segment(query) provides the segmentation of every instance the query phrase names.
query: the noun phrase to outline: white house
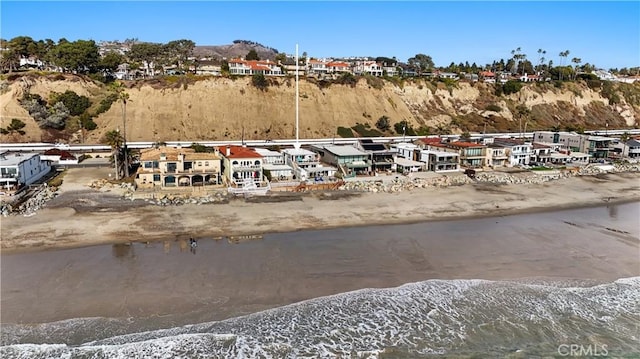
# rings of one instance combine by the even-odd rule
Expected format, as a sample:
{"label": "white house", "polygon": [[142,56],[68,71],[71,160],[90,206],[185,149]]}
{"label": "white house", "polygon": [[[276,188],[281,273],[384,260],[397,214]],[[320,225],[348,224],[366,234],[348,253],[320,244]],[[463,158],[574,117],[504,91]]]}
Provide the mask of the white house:
{"label": "white house", "polygon": [[289,148],[283,150],[285,158],[285,163],[293,168],[294,174],[294,179],[305,181],[314,178],[327,178],[334,177],[337,170],[337,168],[330,166],[326,166],[321,163],[318,153],[302,148]]}
{"label": "white house", "polygon": [[284,154],[280,152],[262,148],[254,148],[255,151],[263,157],[263,167],[264,171],[267,176],[271,181],[278,180],[291,180],[293,177],[293,168],[289,165],[285,163],[285,159]]}
{"label": "white house", "polygon": [[5,152],[0,155],[0,183],[2,189],[11,190],[17,190],[22,187],[30,185],[41,179],[50,172],[51,167],[48,161],[42,161],[39,154],[35,153],[11,153]]}

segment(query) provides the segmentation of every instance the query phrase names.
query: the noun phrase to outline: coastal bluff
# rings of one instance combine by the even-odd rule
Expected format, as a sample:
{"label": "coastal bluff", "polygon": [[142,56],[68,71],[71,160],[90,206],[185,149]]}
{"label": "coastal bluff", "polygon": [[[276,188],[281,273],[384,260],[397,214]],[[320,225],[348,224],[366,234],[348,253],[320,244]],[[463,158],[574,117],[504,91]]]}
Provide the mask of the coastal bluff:
{"label": "coastal bluff", "polygon": [[[524,84],[517,93],[497,95],[495,84],[461,81],[449,83],[414,78],[396,79],[361,77],[354,83],[303,78],[299,82],[299,129],[301,138],[325,138],[340,137],[338,129],[342,128],[356,136],[397,135],[397,125],[405,120],[412,130],[432,134],[442,134],[470,132],[518,132],[522,124],[528,131],[557,128],[591,129],[636,127],[640,119],[640,83],[615,85],[616,100],[613,104],[603,91],[584,82]],[[128,141],[179,141],[262,139],[295,138],[295,79],[286,76],[268,78],[267,88],[254,87],[250,77],[211,77],[186,75],[124,82],[129,98],[126,109]],[[59,139],[69,142],[100,143],[105,133],[123,126],[121,103],[113,102],[108,110],[93,117],[97,128],[80,132],[75,117],[68,118],[66,129],[58,131],[41,128],[20,103],[25,94],[36,94],[47,101],[53,93],[72,91],[91,100],[90,113],[109,95],[109,87],[83,76],[68,74],[43,74],[26,73],[4,76],[0,82],[0,127],[6,128],[15,117],[25,123],[23,136],[16,132],[1,136],[5,142],[35,142]],[[377,122],[385,116],[389,125],[381,129]],[[517,109],[523,104],[528,110],[525,118]]]}

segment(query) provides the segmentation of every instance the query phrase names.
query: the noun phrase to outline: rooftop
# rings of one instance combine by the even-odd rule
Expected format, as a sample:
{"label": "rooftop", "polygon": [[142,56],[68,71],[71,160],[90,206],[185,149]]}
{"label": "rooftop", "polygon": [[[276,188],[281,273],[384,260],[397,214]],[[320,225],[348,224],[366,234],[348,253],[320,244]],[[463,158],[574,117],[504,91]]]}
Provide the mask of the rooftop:
{"label": "rooftop", "polygon": [[0,166],[5,167],[13,167],[18,165],[23,162],[28,160],[35,156],[40,156],[36,153],[16,153],[4,152],[0,158]]}
{"label": "rooftop", "polygon": [[364,156],[368,155],[364,152],[363,152],[352,146],[325,145],[321,147],[337,156]]}
{"label": "rooftop", "polygon": [[163,146],[163,147],[143,149],[141,150],[140,159],[142,161],[150,161],[159,159],[163,153],[168,161],[177,161],[180,154],[185,154],[185,160],[213,160],[220,159],[219,155],[215,153],[207,153],[203,152],[197,153],[193,148],[176,148]]}

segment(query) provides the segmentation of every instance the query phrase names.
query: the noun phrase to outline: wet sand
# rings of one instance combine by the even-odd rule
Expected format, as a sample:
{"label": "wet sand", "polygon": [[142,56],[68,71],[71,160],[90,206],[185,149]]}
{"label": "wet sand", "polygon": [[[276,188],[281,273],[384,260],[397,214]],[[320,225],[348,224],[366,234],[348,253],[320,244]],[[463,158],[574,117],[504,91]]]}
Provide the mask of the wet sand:
{"label": "wet sand", "polygon": [[198,245],[194,253],[188,248],[188,241],[171,239],[164,241],[126,245],[103,245],[71,249],[3,254],[1,264],[1,323],[40,323],[82,317],[125,317],[145,322],[147,326],[171,326],[227,318],[308,299],[363,288],[399,286],[405,283],[430,279],[523,279],[552,280],[577,279],[600,282],[640,275],[640,202],[531,214],[410,224],[327,229],[265,235],[262,239],[236,243],[197,234]]}

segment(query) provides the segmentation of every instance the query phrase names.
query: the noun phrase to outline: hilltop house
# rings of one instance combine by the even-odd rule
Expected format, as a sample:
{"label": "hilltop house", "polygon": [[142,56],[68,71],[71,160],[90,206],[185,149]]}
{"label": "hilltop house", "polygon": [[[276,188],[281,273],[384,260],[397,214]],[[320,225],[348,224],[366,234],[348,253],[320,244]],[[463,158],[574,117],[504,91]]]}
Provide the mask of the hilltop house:
{"label": "hilltop house", "polygon": [[247,75],[262,74],[266,76],[278,76],[283,75],[282,70],[276,63],[269,60],[262,61],[256,60],[233,59],[228,62],[229,66],[229,73],[232,75]]}

